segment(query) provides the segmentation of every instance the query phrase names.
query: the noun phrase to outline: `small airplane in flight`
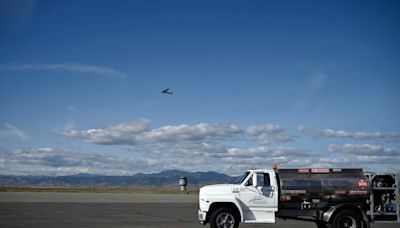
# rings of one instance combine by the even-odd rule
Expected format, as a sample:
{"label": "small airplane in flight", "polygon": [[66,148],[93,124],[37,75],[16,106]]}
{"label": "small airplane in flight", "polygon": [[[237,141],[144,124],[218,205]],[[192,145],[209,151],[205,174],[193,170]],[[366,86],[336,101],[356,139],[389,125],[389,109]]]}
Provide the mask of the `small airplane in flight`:
{"label": "small airplane in flight", "polygon": [[162,89],[160,92],[164,94],[167,94],[172,95],[173,93],[173,91],[169,88],[165,88],[167,89]]}

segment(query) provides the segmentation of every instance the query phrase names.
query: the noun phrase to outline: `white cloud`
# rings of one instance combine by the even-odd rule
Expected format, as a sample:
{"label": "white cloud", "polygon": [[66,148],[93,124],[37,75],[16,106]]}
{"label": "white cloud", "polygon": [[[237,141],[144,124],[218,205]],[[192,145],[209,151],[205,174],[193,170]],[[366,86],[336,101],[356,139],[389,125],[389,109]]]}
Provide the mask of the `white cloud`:
{"label": "white cloud", "polygon": [[92,173],[108,175],[130,175],[141,171],[142,172],[151,171],[154,165],[164,168],[163,163],[158,160],[145,158],[129,159],[120,158],[114,155],[86,154],[84,153],[68,152],[62,150],[49,147],[41,147],[43,148],[23,149],[16,149],[7,155],[0,158],[0,166],[4,172],[7,172],[23,174],[58,175],[68,175],[82,173]]}
{"label": "white cloud", "polygon": [[387,168],[395,166],[400,162],[400,156],[381,156],[369,155],[330,157],[321,158],[307,150],[301,150],[293,148],[279,147],[268,147],[264,146],[244,148],[234,147],[226,148],[226,146],[215,144],[195,144],[186,142],[172,147],[166,147],[162,144],[148,146],[146,151],[137,152],[132,158],[122,158],[115,155],[78,153],[47,147],[28,149],[16,149],[9,153],[0,153],[0,169],[1,173],[24,174],[67,175],[82,173],[94,173],[108,175],[130,175],[139,172],[156,172],[168,169],[175,169],[193,171],[208,171],[212,170],[236,175],[250,168],[270,168],[272,164],[276,163],[282,168],[313,167],[355,167],[368,169],[373,165],[388,164]]}
{"label": "white cloud", "polygon": [[264,125],[254,125],[250,126],[247,128],[247,132],[252,135],[259,135],[263,133],[270,133],[274,134],[279,133],[284,131],[285,129],[280,126],[281,125],[275,124],[268,124]]}
{"label": "white cloud", "polygon": [[5,156],[0,154],[0,168],[3,168],[6,164],[7,161],[6,160],[4,157]]}
{"label": "white cloud", "polygon": [[8,123],[5,123],[4,125],[5,129],[0,130],[0,138],[3,137],[15,137],[25,141],[30,139],[30,136],[26,133],[13,125]]}
{"label": "white cloud", "polygon": [[[378,156],[399,155],[399,149],[382,145],[366,144],[361,145],[353,144],[337,145],[332,143],[329,147],[329,153],[326,158],[320,158],[321,155],[310,150],[279,146],[268,146],[264,144],[271,143],[288,142],[299,136],[288,135],[287,130],[276,124],[253,125],[243,130],[233,124],[213,123],[204,123],[192,125],[183,124],[172,126],[163,126],[153,129],[149,128],[149,120],[142,119],[137,121],[115,125],[107,127],[79,130],[69,130],[64,132],[65,135],[74,138],[81,139],[94,144],[123,145],[136,156],[142,157],[158,163],[157,168],[171,168],[185,170],[205,171],[212,170],[234,174],[249,168],[269,168],[271,164],[276,163],[281,167],[371,167],[363,156]],[[339,137],[351,137],[366,138],[365,134],[355,133],[349,134],[343,131],[317,130],[311,130],[299,125],[298,131],[310,134],[318,133],[320,137],[332,138]],[[256,139],[257,144],[252,139]]]}
{"label": "white cloud", "polygon": [[[229,143],[239,142],[246,139],[246,133],[251,137],[255,136],[249,133],[232,124],[216,123],[204,123],[193,125],[164,126],[154,129],[149,129],[149,122],[146,118],[138,121],[102,128],[79,130],[71,130],[63,133],[68,136],[81,139],[94,144],[125,145],[132,153],[152,159],[161,159],[168,164],[166,167],[191,170],[213,170],[226,171],[231,164],[230,162],[241,163],[248,165],[262,164],[270,166],[269,162],[277,162],[290,165],[290,162],[295,163],[296,157],[308,156],[309,151],[282,147],[269,147],[263,146],[242,148],[229,146]],[[278,125],[265,125],[261,126],[253,126],[248,128],[252,134],[268,134],[266,132],[271,132],[274,142],[285,142],[290,140],[291,136],[284,134],[283,129]],[[260,161],[251,161],[255,158],[260,158]]]}
{"label": "white cloud", "polygon": [[350,167],[357,168],[362,168],[366,171],[372,171],[368,169],[373,165],[378,164],[378,165],[383,164],[387,164],[386,168],[388,168],[392,169],[396,166],[392,166],[400,163],[400,157],[398,156],[380,156],[368,155],[365,155],[361,156],[344,157],[336,158],[320,158],[318,163],[321,164],[326,167],[333,167],[352,168]]}
{"label": "white cloud", "polygon": [[366,172],[390,172],[392,173],[400,170],[397,165],[400,164],[400,156],[389,156],[385,155],[381,156],[381,155],[377,156],[373,155],[347,156],[344,155],[339,157],[327,157],[315,158],[311,159],[311,165],[306,165],[305,167],[333,168],[357,168],[362,169]]}
{"label": "white cloud", "polygon": [[[218,169],[219,171],[226,172],[229,166],[233,164],[237,165],[241,164],[249,168],[250,166],[265,167],[263,168],[270,167],[272,163],[278,163],[282,166],[293,167],[297,159],[298,165],[301,159],[303,163],[309,162],[309,159],[303,159],[301,158],[310,157],[309,151],[305,150],[282,147],[268,147],[264,146],[256,147],[230,147],[216,143],[201,143],[183,142],[181,143],[175,143],[172,145],[168,145],[160,143],[148,145],[144,148],[139,149],[139,151],[142,149],[146,150],[146,156],[148,157],[171,161],[179,169],[185,168],[187,170],[200,170],[205,171]],[[236,172],[240,172],[244,170],[238,170]]]}
{"label": "white cloud", "polygon": [[165,126],[144,133],[138,137],[139,141],[150,143],[159,142],[165,142],[188,141],[212,141],[233,139],[237,136],[242,132],[237,126],[230,124],[226,124],[220,123],[212,124],[202,123],[195,125],[184,125],[186,124],[175,126]]}
{"label": "white cloud", "polygon": [[389,133],[385,134],[380,132],[350,132],[342,130],[325,129],[321,131],[321,135],[326,137],[335,138],[352,138],[361,140],[378,139],[382,139],[393,140],[399,137],[400,137],[400,135],[395,134],[393,133]]}
{"label": "white cloud", "polygon": [[176,126],[165,126],[152,130],[148,129],[149,120],[145,119],[141,120],[117,125],[105,128],[91,129],[78,131],[72,130],[64,132],[64,134],[70,137],[79,138],[95,144],[123,144],[128,145],[143,144],[166,143],[171,143],[188,141],[195,142],[203,142],[233,139],[239,135],[242,131],[237,126],[230,124],[223,124],[219,123],[215,124],[209,124],[203,123],[195,125],[188,125],[184,124]]}
{"label": "white cloud", "polygon": [[63,133],[67,136],[84,140],[96,144],[125,145],[134,154],[158,161],[162,159],[165,168],[174,168],[188,170],[198,170],[203,171],[214,170],[224,172],[229,171],[232,164],[246,166],[270,167],[271,163],[278,163],[289,167],[299,164],[308,164],[310,160],[304,159],[298,159],[309,155],[309,151],[283,147],[269,147],[265,146],[247,147],[234,147],[227,145],[231,142],[239,142],[246,139],[246,135],[253,137],[249,132],[252,134],[272,134],[274,142],[279,140],[285,142],[291,138],[281,131],[285,130],[278,125],[272,125],[252,126],[244,131],[232,124],[216,123],[204,123],[193,125],[162,126],[154,129],[150,129],[149,124],[149,120],[144,119],[133,122],[127,123],[101,128],[81,130],[71,130]]}
{"label": "white cloud", "polygon": [[395,164],[397,166],[399,163],[400,165],[400,157],[398,156],[356,156],[357,163],[358,162],[360,162],[366,164],[391,164],[391,165]]}
{"label": "white cloud", "polygon": [[[80,173],[92,173],[108,175],[130,175],[139,172],[155,172],[170,169],[176,169],[192,171],[208,171],[213,170],[223,172],[229,172],[236,175],[248,168],[254,167],[265,168],[269,167],[273,163],[277,163],[283,166],[291,166],[300,164],[300,161],[291,158],[295,155],[291,152],[283,153],[291,149],[279,148],[264,149],[272,154],[263,154],[262,151],[253,153],[246,156],[237,156],[234,154],[230,154],[225,150],[215,153],[213,145],[203,145],[202,149],[208,147],[209,150],[202,153],[189,157],[182,156],[182,151],[177,151],[168,155],[163,155],[156,152],[145,153],[145,156],[140,155],[138,159],[123,158],[113,155],[88,154],[62,150],[49,147],[16,149],[9,153],[5,153],[5,156],[0,156],[0,168],[1,173],[44,175],[70,175]],[[234,173],[229,170],[232,165],[238,166]],[[185,150],[183,155],[189,151]],[[302,164],[308,161],[306,159]]]}
{"label": "white cloud", "polygon": [[263,144],[269,144],[273,142],[273,136],[269,135],[271,134],[264,133],[259,135],[258,134],[257,139],[258,143]]}
{"label": "white cloud", "polygon": [[333,158],[323,157],[319,159],[320,164],[321,163],[329,164],[340,164],[342,167],[343,165],[345,166],[349,164],[354,163],[354,160],[355,159],[346,157],[342,158]]}
{"label": "white cloud", "polygon": [[366,144],[358,145],[360,144],[346,144],[342,145],[330,144],[328,150],[331,152],[343,152],[362,155],[395,155],[400,156],[400,149],[395,147],[389,147],[384,145]]}
{"label": "white cloud", "polygon": [[281,142],[281,143],[294,141],[294,136],[286,134],[282,134],[284,133],[280,134],[277,134],[275,138],[277,142]]}
{"label": "white cloud", "polygon": [[98,128],[79,131],[75,130],[64,131],[64,135],[75,138],[79,138],[91,143],[98,144],[135,144],[138,142],[137,137],[140,134],[148,130],[149,120],[145,119],[140,119],[140,120],[132,122],[117,125],[104,128]]}
{"label": "white cloud", "polygon": [[316,162],[326,167],[346,167],[348,168],[353,167],[362,168],[366,171],[372,171],[393,170],[400,162],[400,149],[395,147],[389,147],[384,145],[366,144],[358,145],[360,144],[346,144],[342,145],[330,144],[328,150],[328,152],[334,152],[328,155],[333,157],[322,157]]}
{"label": "white cloud", "polygon": [[294,157],[288,156],[249,156],[247,157],[227,157],[221,158],[220,163],[223,168],[222,172],[226,172],[237,175],[248,169],[258,169],[256,168],[265,169],[270,169],[272,164],[277,164],[281,168],[287,168],[310,167],[315,167],[313,159],[306,158],[302,159],[295,159]]}
{"label": "white cloud", "polygon": [[339,130],[329,129],[330,128],[320,130],[316,129],[307,128],[302,125],[298,127],[298,131],[312,136],[316,138],[322,138],[320,137],[329,138],[337,138],[361,140],[383,140],[389,142],[395,142],[400,141],[400,134],[393,132],[388,133],[378,132],[365,132],[361,131],[353,132],[343,130]]}
{"label": "white cloud", "polygon": [[313,167],[314,165],[314,164],[312,160],[313,159],[291,159],[291,160],[287,162],[287,165],[283,164],[283,166],[298,167]]}
{"label": "white cloud", "polygon": [[307,158],[310,156],[309,151],[300,149],[296,149],[283,147],[273,147],[259,146],[261,147],[239,148],[235,147],[226,149],[225,152],[211,155],[211,156],[206,162],[212,164],[217,164],[221,168],[223,172],[229,172],[234,174],[238,174],[244,170],[252,168],[270,168],[272,164],[276,163],[281,167],[298,167],[309,166],[312,164],[310,159]]}
{"label": "white cloud", "polygon": [[221,162],[228,164],[246,166],[249,168],[255,168],[266,167],[273,163],[284,164],[290,161],[289,160],[288,158],[284,156],[277,156],[275,157],[240,157],[242,158],[234,157],[226,157],[222,158]]}
{"label": "white cloud", "polygon": [[294,141],[294,136],[284,133],[285,129],[279,125],[277,124],[268,124],[264,125],[254,125],[250,126],[246,129],[246,133],[257,138],[257,141],[261,144],[280,143],[282,143]]}
{"label": "white cloud", "polygon": [[229,156],[240,157],[247,157],[262,156],[266,157],[271,156],[269,157],[286,156],[286,157],[293,156],[302,156],[309,155],[309,152],[305,150],[296,149],[283,147],[273,147],[259,146],[261,147],[240,148],[229,148],[227,151]]}
{"label": "white cloud", "polygon": [[117,71],[113,69],[99,66],[92,65],[74,64],[70,64],[62,63],[60,64],[0,64],[0,71],[13,71],[36,70],[55,70],[75,72],[82,73],[97,74],[95,75],[124,78],[127,75],[123,72]]}

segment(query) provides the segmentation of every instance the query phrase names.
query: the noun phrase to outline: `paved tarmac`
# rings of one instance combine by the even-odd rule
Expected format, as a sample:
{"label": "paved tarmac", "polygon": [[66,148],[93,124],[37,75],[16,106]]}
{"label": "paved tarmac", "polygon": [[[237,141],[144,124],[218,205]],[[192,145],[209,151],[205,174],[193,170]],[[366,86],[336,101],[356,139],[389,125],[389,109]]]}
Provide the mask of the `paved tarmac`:
{"label": "paved tarmac", "polygon": [[[150,194],[113,194],[101,193],[97,194],[91,193],[31,193],[27,192],[19,193],[3,193],[0,193],[0,228],[40,227],[49,228],[59,227],[63,228],[78,227],[91,227],[95,228],[112,227],[122,228],[140,227],[193,228],[200,228],[205,226],[200,225],[197,219],[197,195],[172,195]],[[288,220],[286,221],[278,220],[276,224],[241,224],[240,228],[312,228],[316,227],[313,223]],[[373,224],[371,228],[391,228],[400,227],[398,224]]]}

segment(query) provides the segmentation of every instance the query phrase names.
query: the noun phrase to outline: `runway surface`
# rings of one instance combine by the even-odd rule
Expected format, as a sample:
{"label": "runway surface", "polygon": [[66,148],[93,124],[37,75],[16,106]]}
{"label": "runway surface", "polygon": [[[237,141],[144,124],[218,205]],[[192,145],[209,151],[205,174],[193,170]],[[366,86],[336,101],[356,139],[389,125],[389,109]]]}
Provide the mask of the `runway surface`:
{"label": "runway surface", "polygon": [[[205,226],[200,225],[197,219],[197,195],[172,195],[150,194],[112,194],[101,193],[97,194],[91,193],[31,193],[27,192],[19,193],[8,193],[2,192],[0,195],[0,228],[17,227],[43,227],[47,228],[60,227],[64,228],[75,227],[144,227],[191,228],[199,228]],[[313,223],[287,220],[287,221],[278,220],[276,224],[241,224],[240,227],[245,228],[260,228],[264,227],[273,228],[312,228],[316,227]],[[371,228],[389,228],[400,227],[400,224],[373,224]]]}

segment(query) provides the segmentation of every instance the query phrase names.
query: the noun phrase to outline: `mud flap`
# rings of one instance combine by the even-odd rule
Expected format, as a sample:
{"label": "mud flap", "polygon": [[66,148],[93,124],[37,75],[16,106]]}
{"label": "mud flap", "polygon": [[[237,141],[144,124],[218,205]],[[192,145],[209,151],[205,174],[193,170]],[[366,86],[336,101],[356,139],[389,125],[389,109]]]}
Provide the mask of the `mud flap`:
{"label": "mud flap", "polygon": [[361,227],[364,228],[370,228],[370,224],[369,220],[364,211],[362,211],[362,216]]}

